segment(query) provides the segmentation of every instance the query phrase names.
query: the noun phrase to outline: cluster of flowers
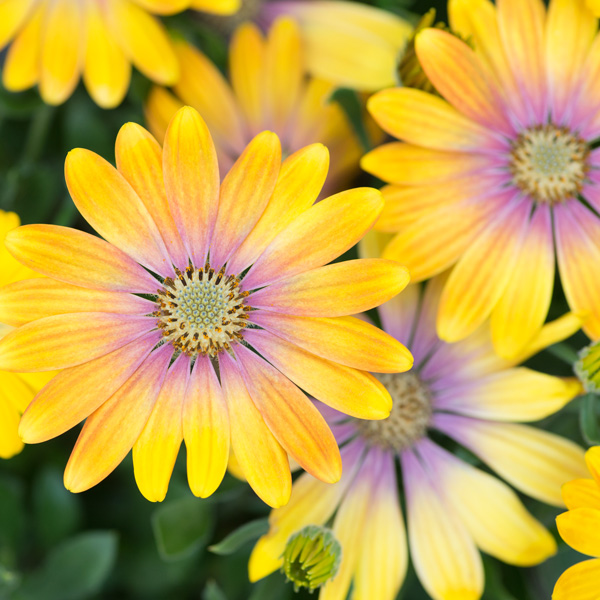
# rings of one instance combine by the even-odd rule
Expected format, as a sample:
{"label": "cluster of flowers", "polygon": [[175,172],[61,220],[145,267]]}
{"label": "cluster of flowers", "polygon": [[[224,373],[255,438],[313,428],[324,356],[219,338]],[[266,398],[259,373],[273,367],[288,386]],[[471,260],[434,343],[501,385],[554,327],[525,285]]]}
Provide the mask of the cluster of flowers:
{"label": "cluster of flowers", "polygon": [[[578,0],[504,0],[449,0],[449,25],[412,27],[390,13],[348,2],[286,0],[242,5],[260,26],[244,21],[231,36],[228,80],[205,55],[182,38],[172,39],[152,12],[169,15],[190,8],[234,13],[238,2],[211,0],[3,0],[0,4],[0,47],[11,40],[3,70],[4,87],[18,91],[37,84],[46,103],[62,103],[81,78],[100,107],[119,105],[128,88],[132,64],[155,83],[144,106],[150,132],[133,122],[123,126],[116,141],[116,168],[93,152],[77,148],[66,157],[65,174],[70,194],[81,215],[102,238],[58,225],[18,225],[16,214],[1,215],[2,259],[0,374],[0,455],[8,459],[26,444],[47,441],[86,420],[65,470],[66,488],[84,492],[108,476],[131,450],[138,489],[152,502],[164,499],[180,445],[185,441],[190,489],[204,499],[217,489],[231,460],[263,501],[273,507],[270,530],[255,546],[248,569],[255,581],[280,568],[288,539],[304,526],[330,524],[343,552],[336,576],[321,588],[321,600],[343,600],[352,586],[354,599],[394,600],[403,583],[409,554],[423,586],[434,600],[479,600],[485,586],[480,550],[513,565],[536,565],[557,551],[553,535],[527,510],[513,488],[542,502],[571,509],[558,520],[560,534],[577,550],[600,557],[600,450],[586,455],[595,481],[587,480],[584,450],[571,441],[527,424],[557,412],[583,391],[579,380],[542,374],[518,364],[582,328],[592,340],[600,338],[600,120],[600,41],[593,3]],[[578,564],[559,578],[555,600],[596,600],[600,584],[600,558]],[[329,98],[340,85],[359,90],[366,138],[375,148],[366,154],[342,108]],[[547,323],[555,276],[555,254],[562,286],[572,312]],[[362,188],[340,191],[358,170],[359,166],[388,183],[382,190]],[[359,243],[359,258],[329,264]],[[408,534],[405,530],[397,473],[401,474]],[[290,462],[306,471],[292,483]]]}

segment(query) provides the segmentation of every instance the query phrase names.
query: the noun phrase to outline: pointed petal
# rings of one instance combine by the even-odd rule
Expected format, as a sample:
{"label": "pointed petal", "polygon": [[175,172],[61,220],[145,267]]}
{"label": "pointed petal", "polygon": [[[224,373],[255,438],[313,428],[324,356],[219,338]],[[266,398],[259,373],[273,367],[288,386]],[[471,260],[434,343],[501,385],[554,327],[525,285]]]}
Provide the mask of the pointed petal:
{"label": "pointed petal", "polygon": [[600,559],[586,560],[572,566],[560,576],[555,586],[552,598],[555,600],[597,600],[600,587]]}
{"label": "pointed petal", "polygon": [[600,509],[600,488],[594,479],[577,479],[566,483],[562,487],[562,495],[564,503],[569,510],[580,508],[596,508]]}

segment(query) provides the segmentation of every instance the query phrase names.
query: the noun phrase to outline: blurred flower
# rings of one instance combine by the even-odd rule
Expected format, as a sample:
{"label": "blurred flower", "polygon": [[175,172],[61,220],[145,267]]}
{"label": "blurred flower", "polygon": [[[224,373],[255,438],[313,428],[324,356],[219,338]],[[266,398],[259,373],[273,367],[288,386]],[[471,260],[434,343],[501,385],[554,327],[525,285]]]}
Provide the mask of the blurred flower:
{"label": "blurred flower", "polygon": [[586,0],[586,4],[589,9],[592,10],[595,16],[600,16],[600,0]]}
{"label": "blurred flower", "polygon": [[553,600],[593,600],[598,597],[598,590],[600,590],[600,446],[595,446],[586,452],[586,462],[593,479],[578,479],[565,484],[562,489],[562,496],[569,511],[558,516],[556,520],[558,531],[565,542],[579,552],[596,558],[576,564],[563,573],[557,582],[552,596]]}
{"label": "blurred flower", "polygon": [[396,463],[400,463],[407,506],[408,534],[412,562],[423,587],[434,600],[475,600],[481,597],[484,581],[482,562],[477,548],[507,563],[522,566],[538,564],[557,551],[553,537],[526,509],[514,491],[499,479],[472,465],[472,453],[521,492],[555,506],[561,506],[560,487],[563,482],[586,471],[581,447],[570,441],[520,422],[536,421],[556,412],[582,390],[576,379],[563,379],[515,366],[530,355],[576,331],[581,322],[570,314],[544,327],[532,345],[512,362],[496,356],[487,329],[482,328],[462,342],[447,345],[435,335],[435,314],[444,283],[443,277],[432,280],[421,298],[420,285],[409,286],[401,295],[379,307],[384,329],[414,350],[415,368],[410,373],[378,375],[395,402],[390,417],[380,421],[354,420],[324,405],[318,405],[342,448],[343,476],[337,484],[327,486],[305,473],[294,484],[289,505],[271,512],[269,532],[258,541],[249,561],[250,580],[257,581],[281,565],[281,554],[290,533],[307,524],[326,524],[333,518],[332,530],[344,550],[338,576],[322,588],[320,600],[344,600],[353,581],[354,597],[394,600],[404,580],[408,561],[406,536],[398,494]]}
{"label": "blurred flower", "polygon": [[[0,458],[9,458],[23,450],[23,443],[17,433],[20,417],[35,395],[54,375],[54,373],[23,374],[0,372]],[[10,212],[0,211],[0,286],[10,285],[14,289],[19,289],[22,280],[33,277],[39,277],[39,275],[19,263],[8,253],[4,246],[4,240],[8,232],[20,225],[20,220],[17,214]],[[14,327],[4,324],[20,318],[17,313],[7,315],[0,309],[0,338],[6,336]]]}
{"label": "blurred flower", "polygon": [[371,92],[399,84],[397,71],[399,59],[412,31],[412,26],[406,21],[390,12],[357,2],[334,0],[272,0],[262,4],[260,19],[269,23],[279,15],[292,15],[300,24],[306,55],[307,70],[315,76],[339,86]]}
{"label": "blurred flower", "polygon": [[353,246],[375,222],[382,208],[381,193],[368,187],[347,191],[312,206],[326,178],[328,153],[320,143],[301,149],[281,163],[280,141],[271,131],[257,134],[220,184],[216,151],[206,125],[194,108],[185,107],[176,114],[167,131],[163,151],[148,131],[133,123],[123,126],[116,141],[117,170],[95,153],[79,148],[68,154],[65,167],[67,186],[80,213],[106,241],[77,230],[49,225],[30,225],[9,233],[6,246],[22,263],[50,277],[47,288],[28,295],[0,294],[1,309],[37,310],[36,317],[0,341],[0,368],[12,371],[40,371],[65,368],[37,397],[22,419],[20,432],[26,444],[44,441],[62,433],[88,417],[65,471],[65,485],[75,493],[90,488],[108,475],[132,448],[136,479],[143,494],[150,500],[163,500],[182,438],[187,444],[189,482],[194,494],[204,497],[214,492],[225,473],[230,445],[246,479],[264,501],[276,507],[286,502],[292,489],[287,452],[303,467],[325,481],[337,481],[341,468],[338,447],[323,418],[295,384],[338,409],[367,418],[386,418],[392,405],[389,395],[367,371],[397,371],[410,369],[412,357],[403,346],[379,330],[347,315],[378,305],[398,293],[408,283],[407,269],[392,260],[354,260],[323,266]]}
{"label": "blurred flower", "polygon": [[581,381],[586,391],[596,393],[600,392],[600,341],[586,347],[580,352],[579,359],[575,364],[574,368],[577,375]]}
{"label": "blurred flower", "polygon": [[[41,0],[4,0],[0,5],[0,49],[11,41],[2,73],[3,84],[10,91],[21,91],[38,84],[42,98],[48,104],[61,104],[70,97],[82,76],[87,89],[96,103],[103,108],[113,108],[123,100],[129,86],[132,64],[149,79],[164,85],[174,85],[179,75],[179,66],[169,38],[162,24],[151,13],[163,15],[176,13],[190,7],[190,0],[55,0],[48,2]],[[240,2],[233,0],[193,0],[192,7],[213,12],[234,11]]]}
{"label": "blurred flower", "polygon": [[497,352],[506,357],[516,356],[539,332],[548,314],[554,282],[556,252],[562,285],[572,310],[590,315],[583,328],[591,338],[600,338],[600,222],[595,211],[600,210],[600,151],[590,145],[600,134],[600,100],[595,87],[599,75],[597,21],[581,1],[552,0],[547,12],[541,0],[505,0],[496,7],[487,0],[450,0],[450,27],[475,47],[442,30],[429,28],[416,35],[416,52],[426,75],[443,98],[408,88],[381,91],[369,100],[369,110],[385,130],[401,140],[380,147],[363,157],[363,168],[392,184],[382,190],[387,204],[376,228],[396,234],[385,250],[384,257],[401,259],[417,282],[453,267],[441,300],[436,330],[442,339],[451,342],[465,338],[491,315],[492,338]]}
{"label": "blurred flower", "polygon": [[[363,151],[343,110],[331,97],[335,88],[332,84],[305,76],[304,56],[297,26],[291,19],[281,18],[274,23],[265,39],[256,26],[248,23],[237,29],[231,42],[230,59],[230,84],[206,56],[183,40],[175,41],[175,47],[182,69],[181,77],[173,89],[175,96],[164,88],[154,87],[148,98],[145,111],[147,120],[154,135],[161,140],[174,113],[185,104],[195,107],[206,121],[216,146],[222,175],[226,173],[248,143],[259,132],[269,128],[279,136],[285,156],[313,142],[322,142],[331,151],[331,162],[327,187],[337,190],[357,172],[360,158]],[[377,129],[369,117],[371,127]]]}

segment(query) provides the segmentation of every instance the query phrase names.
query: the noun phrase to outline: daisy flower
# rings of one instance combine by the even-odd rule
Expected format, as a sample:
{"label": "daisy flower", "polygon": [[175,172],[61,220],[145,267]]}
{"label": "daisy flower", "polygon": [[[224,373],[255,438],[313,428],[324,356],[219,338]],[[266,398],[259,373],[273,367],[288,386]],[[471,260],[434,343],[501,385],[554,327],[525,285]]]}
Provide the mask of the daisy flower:
{"label": "daisy flower", "polygon": [[[44,373],[26,374],[0,372],[0,458],[8,459],[23,450],[23,443],[17,433],[20,417],[35,395],[54,375],[54,373]],[[22,280],[39,276],[15,260],[7,251],[4,246],[4,241],[8,232],[20,225],[20,219],[16,213],[0,211],[0,286],[9,285],[18,289]],[[0,310],[0,339],[15,328],[7,324],[19,319],[18,314],[8,313]]]}
{"label": "daisy flower", "polygon": [[[583,450],[573,442],[522,423],[552,415],[581,391],[576,379],[563,379],[516,366],[523,359],[573,332],[581,322],[572,315],[546,326],[518,360],[508,361],[495,355],[486,327],[459,343],[448,345],[435,335],[435,315],[445,279],[436,277],[421,295],[420,285],[411,286],[398,297],[379,307],[384,329],[413,350],[416,365],[410,373],[377,375],[395,401],[389,418],[375,422],[351,418],[321,404],[317,404],[340,444],[344,470],[340,482],[329,486],[304,473],[295,481],[289,504],[270,514],[270,531],[257,542],[249,562],[250,579],[256,581],[280,567],[282,553],[291,534],[308,524],[329,524],[343,549],[339,575],[321,589],[319,600],[345,600],[352,584],[353,598],[395,599],[405,577],[409,554],[421,583],[433,600],[476,600],[482,596],[484,581],[482,562],[478,549],[505,562],[523,567],[540,563],[556,551],[554,538],[528,511],[509,485],[478,467],[466,457],[473,454],[520,492],[549,504],[561,506],[560,485],[585,471]],[[403,520],[396,471],[400,469],[407,512],[408,542]]]}
{"label": "daisy flower", "polygon": [[162,15],[173,14],[192,7],[213,12],[233,12],[240,5],[238,0],[187,0],[55,0],[48,2],[41,0],[0,0],[0,50],[10,42],[2,74],[3,85],[10,91],[21,91],[38,84],[44,102],[54,105],[61,104],[70,97],[82,76],[86,87],[96,103],[103,108],[112,108],[121,103],[129,86],[132,63],[142,73],[155,82],[166,85],[175,83],[179,75],[179,66],[170,40],[162,24],[152,13]]}
{"label": "daisy flower", "polygon": [[591,338],[600,338],[600,155],[593,142],[600,136],[600,102],[594,87],[599,75],[597,21],[582,0],[551,0],[547,10],[541,0],[498,0],[497,7],[487,0],[450,0],[449,9],[451,28],[470,44],[443,30],[427,28],[416,35],[416,51],[424,71],[440,96],[409,88],[384,90],[370,99],[369,111],[386,131],[403,141],[386,144],[364,156],[363,168],[390,183],[383,191],[387,204],[376,228],[396,234],[383,253],[386,258],[401,257],[416,282],[453,267],[441,299],[436,329],[441,338],[450,342],[464,339],[490,316],[493,344],[502,357],[516,356],[538,334],[546,318],[554,285],[556,252],[561,282],[570,307],[578,313],[590,313],[583,328]]}
{"label": "daisy flower", "polygon": [[586,460],[589,471],[593,478],[584,478],[571,481],[563,486],[562,493],[568,512],[559,515],[556,520],[558,531],[566,543],[577,551],[596,558],[578,563],[566,570],[557,582],[552,596],[553,600],[597,600],[600,587],[600,445],[587,450]]}
{"label": "daisy flower", "polygon": [[163,500],[182,439],[187,447],[189,483],[194,494],[205,498],[218,487],[226,468],[230,445],[246,479],[264,501],[275,507],[286,503],[291,489],[288,453],[302,466],[324,481],[337,481],[342,469],[337,445],[323,418],[298,387],[342,411],[371,418],[386,418],[391,408],[390,395],[368,371],[396,372],[411,368],[412,355],[392,337],[347,315],[377,305],[398,293],[409,282],[406,268],[389,260],[353,260],[324,266],[358,242],[379,216],[383,203],[379,191],[365,187],[341,193],[312,206],[326,178],[328,151],[318,143],[300,150],[281,162],[280,142],[272,131],[256,135],[221,183],[216,152],[206,124],[195,110],[185,106],[175,115],[166,134],[163,150],[146,130],[131,122],[122,128],[116,142],[116,169],[98,155],[80,148],[69,153],[65,167],[67,186],[80,213],[105,240],[73,229],[49,225],[27,225],[7,234],[7,249],[25,265],[51,278],[30,295],[0,292],[0,305],[38,313],[0,341],[0,368],[15,372],[66,369],[41,391],[23,417],[19,433],[27,444],[55,437],[87,418],[65,471],[65,487],[75,492],[86,490],[106,477],[133,448],[135,475],[140,490],[149,500]]}
{"label": "daisy flower", "polygon": [[144,110],[151,130],[158,139],[162,139],[172,115],[185,103],[197,109],[206,121],[216,145],[221,172],[226,173],[248,143],[258,132],[269,129],[275,132],[281,140],[283,153],[287,155],[311,143],[322,142],[332,153],[327,187],[339,190],[341,182],[358,172],[359,159],[364,152],[341,106],[330,98],[336,87],[322,80],[305,77],[305,55],[297,26],[291,19],[282,18],[275,21],[265,38],[254,24],[246,23],[234,32],[231,43],[229,61],[229,82],[206,56],[182,39],[175,42],[175,49],[181,65],[181,77],[173,89],[174,95],[164,88],[155,86],[150,93]]}

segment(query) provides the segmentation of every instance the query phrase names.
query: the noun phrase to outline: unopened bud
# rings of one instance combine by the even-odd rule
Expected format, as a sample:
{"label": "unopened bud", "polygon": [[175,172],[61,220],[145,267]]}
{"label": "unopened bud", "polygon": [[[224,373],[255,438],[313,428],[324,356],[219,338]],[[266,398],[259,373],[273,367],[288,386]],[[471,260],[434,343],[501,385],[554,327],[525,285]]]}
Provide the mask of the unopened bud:
{"label": "unopened bud", "polygon": [[578,361],[574,364],[575,373],[581,381],[585,389],[589,393],[600,393],[600,342],[596,342],[586,347],[580,351]]}

